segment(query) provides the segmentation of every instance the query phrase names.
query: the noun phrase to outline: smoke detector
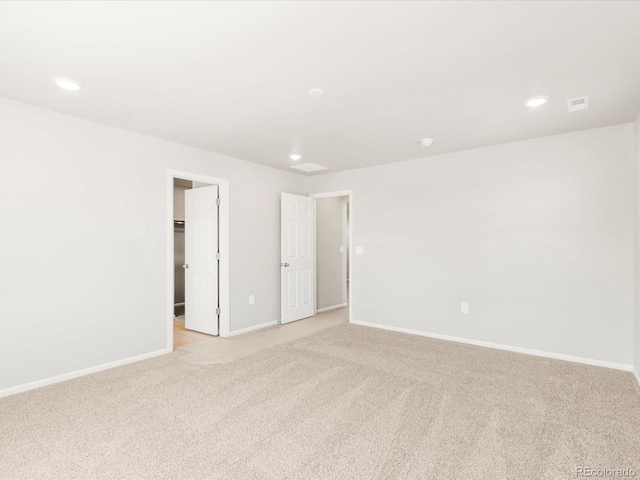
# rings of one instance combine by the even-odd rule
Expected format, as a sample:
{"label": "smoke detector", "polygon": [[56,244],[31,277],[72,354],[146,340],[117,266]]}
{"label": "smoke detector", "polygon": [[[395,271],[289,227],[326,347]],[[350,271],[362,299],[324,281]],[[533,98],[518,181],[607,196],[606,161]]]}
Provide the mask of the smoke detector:
{"label": "smoke detector", "polygon": [[314,163],[303,163],[305,164],[300,164],[291,166],[290,168],[298,170],[309,173],[310,172],[314,172],[318,171],[325,170],[328,168]]}
{"label": "smoke detector", "polygon": [[567,100],[567,107],[568,113],[570,113],[581,110],[585,110],[589,108],[589,96],[584,96],[576,98]]}

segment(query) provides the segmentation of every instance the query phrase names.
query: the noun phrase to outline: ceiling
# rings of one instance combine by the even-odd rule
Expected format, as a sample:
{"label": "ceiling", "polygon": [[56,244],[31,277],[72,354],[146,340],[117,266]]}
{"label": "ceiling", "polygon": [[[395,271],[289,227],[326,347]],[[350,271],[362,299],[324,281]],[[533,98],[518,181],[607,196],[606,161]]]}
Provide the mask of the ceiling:
{"label": "ceiling", "polygon": [[[194,2],[0,2],[0,96],[111,125],[286,170],[294,163],[287,156],[294,151],[303,155],[298,163],[313,162],[330,168],[319,174],[410,159],[518,140],[633,121],[640,108],[640,2]],[[65,92],[51,82],[54,76],[72,77],[84,86],[79,92]],[[590,94],[590,109],[567,114],[566,99]],[[526,108],[522,102],[535,95],[548,95],[549,103],[536,109]],[[328,93],[320,99],[306,95],[309,88],[323,88]],[[432,147],[422,147],[418,141],[426,136],[436,139]]]}

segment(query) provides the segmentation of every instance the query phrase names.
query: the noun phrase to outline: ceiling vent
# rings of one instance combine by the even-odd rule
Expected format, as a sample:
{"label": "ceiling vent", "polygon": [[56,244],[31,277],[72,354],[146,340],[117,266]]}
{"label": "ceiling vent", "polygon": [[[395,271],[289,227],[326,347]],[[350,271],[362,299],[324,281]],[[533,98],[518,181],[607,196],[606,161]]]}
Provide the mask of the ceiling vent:
{"label": "ceiling vent", "polygon": [[585,110],[589,108],[589,96],[583,96],[585,97],[580,97],[568,100],[567,103],[567,109],[569,113],[581,110]]}
{"label": "ceiling vent", "polygon": [[310,172],[314,172],[323,170],[327,170],[327,167],[312,163],[303,163],[305,164],[292,165],[290,168],[299,170],[305,172],[309,173]]}

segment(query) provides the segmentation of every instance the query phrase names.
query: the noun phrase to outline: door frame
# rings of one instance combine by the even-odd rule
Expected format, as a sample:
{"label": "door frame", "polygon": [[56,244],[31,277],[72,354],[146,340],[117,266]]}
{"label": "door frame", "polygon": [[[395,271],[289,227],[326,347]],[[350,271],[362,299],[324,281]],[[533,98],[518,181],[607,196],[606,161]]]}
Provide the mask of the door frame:
{"label": "door frame", "polygon": [[171,169],[167,169],[166,186],[167,212],[167,281],[166,285],[167,329],[167,349],[173,352],[174,294],[174,209],[173,202],[175,178],[204,183],[212,185],[218,185],[220,202],[219,213],[219,248],[221,257],[219,268],[219,301],[221,312],[220,316],[219,337],[229,337],[230,329],[229,246],[229,180],[204,175]]}
{"label": "door frame", "polygon": [[[353,264],[355,251],[353,237],[353,189],[312,194],[308,196],[317,199],[336,197],[341,197],[345,196],[349,198],[348,232],[349,238],[349,242],[348,249],[349,253],[348,264],[349,275],[348,300],[349,322],[352,322],[353,308],[353,286],[354,271]],[[314,311],[317,310],[317,271],[317,249],[314,248],[314,257],[316,280],[315,284],[316,290],[316,294],[314,297]],[[317,227],[314,220],[314,236],[317,236]],[[317,238],[316,243],[317,246]]]}

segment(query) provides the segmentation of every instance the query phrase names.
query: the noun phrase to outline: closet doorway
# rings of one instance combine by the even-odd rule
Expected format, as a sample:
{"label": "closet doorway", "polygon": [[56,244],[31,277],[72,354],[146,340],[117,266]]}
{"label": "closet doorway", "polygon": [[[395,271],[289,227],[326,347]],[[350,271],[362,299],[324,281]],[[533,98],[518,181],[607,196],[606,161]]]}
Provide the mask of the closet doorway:
{"label": "closet doorway", "polygon": [[173,349],[203,341],[212,336],[228,336],[229,326],[228,303],[228,183],[224,180],[184,172],[168,171],[170,192],[168,201],[171,232],[168,236],[168,257],[171,261],[167,293],[170,307],[168,334],[168,347]]}

